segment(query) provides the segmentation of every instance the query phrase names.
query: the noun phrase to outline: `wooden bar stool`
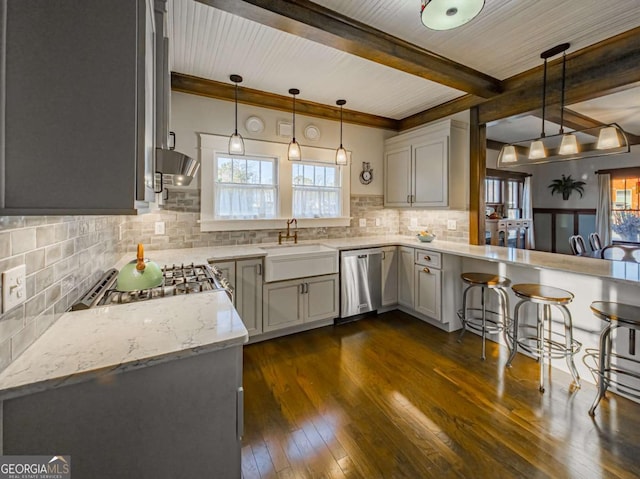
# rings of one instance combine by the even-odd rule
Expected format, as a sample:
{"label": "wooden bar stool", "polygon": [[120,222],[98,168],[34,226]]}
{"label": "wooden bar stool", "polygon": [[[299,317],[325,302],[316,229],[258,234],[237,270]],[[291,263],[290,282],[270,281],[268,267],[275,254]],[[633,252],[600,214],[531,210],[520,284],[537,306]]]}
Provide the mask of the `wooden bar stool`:
{"label": "wooden bar stool", "polygon": [[[497,275],[484,273],[467,272],[461,274],[461,278],[467,286],[463,294],[463,302],[462,309],[458,311],[458,315],[463,324],[462,330],[458,340],[460,343],[467,329],[482,333],[482,359],[485,360],[485,342],[487,333],[492,334],[503,332],[506,330],[508,323],[508,298],[506,290],[510,283],[508,279]],[[481,304],[480,308],[467,308],[467,297],[470,291],[477,287],[481,287]],[[486,290],[495,292],[498,300],[498,311],[486,310]]]}
{"label": "wooden bar stool", "polygon": [[[598,367],[595,371],[598,382],[598,392],[593,404],[589,411],[590,416],[594,416],[596,408],[606,392],[610,384],[615,385],[618,390],[636,398],[640,398],[640,391],[637,387],[619,382],[621,376],[640,380],[640,375],[618,364],[612,367],[611,358],[621,358],[619,354],[613,352],[611,333],[619,327],[627,328],[629,332],[628,352],[631,356],[635,355],[635,341],[636,331],[640,329],[640,307],[621,303],[597,301],[592,303],[590,307],[595,316],[608,323],[600,334],[598,355],[596,355]],[[638,360],[623,356],[624,360],[639,364]],[[611,373],[616,375],[612,378]]]}
{"label": "wooden bar stool", "polygon": [[[573,300],[574,294],[559,288],[537,284],[517,284],[512,286],[512,290],[520,300],[515,307],[512,334],[512,345],[511,354],[505,366],[510,367],[519,347],[539,360],[540,365],[539,388],[540,392],[544,392],[544,380],[545,358],[565,358],[570,371],[573,377],[576,387],[580,388],[579,375],[574,363],[573,357],[581,349],[581,344],[573,338],[572,321],[570,312],[566,306]],[[526,333],[519,337],[519,317],[521,308],[528,303],[536,304],[537,314],[536,335]],[[564,333],[554,332],[552,328],[551,306],[555,306],[561,311],[564,321]],[[563,342],[556,340],[553,336],[564,338]],[[545,336],[545,327],[548,328],[548,337]],[[524,330],[530,329],[534,326],[525,326]]]}

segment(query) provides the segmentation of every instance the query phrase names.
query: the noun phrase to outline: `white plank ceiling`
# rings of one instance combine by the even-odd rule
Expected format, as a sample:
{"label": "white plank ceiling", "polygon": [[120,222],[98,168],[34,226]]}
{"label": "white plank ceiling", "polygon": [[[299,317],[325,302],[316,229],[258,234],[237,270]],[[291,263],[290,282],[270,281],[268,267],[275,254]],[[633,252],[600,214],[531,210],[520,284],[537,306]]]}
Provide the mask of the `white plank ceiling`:
{"label": "white plank ceiling", "polygon": [[[170,63],[173,71],[229,83],[229,75],[235,73],[245,77],[242,86],[287,96],[288,88],[300,88],[300,98],[333,106],[337,98],[345,98],[349,109],[396,119],[401,119],[463,95],[460,91],[417,77],[221,11],[192,0],[169,0]],[[314,0],[319,4],[453,60],[500,79],[506,78],[541,64],[540,52],[562,42],[571,42],[571,52],[631,29],[640,26],[640,0],[612,0],[605,3],[600,0],[487,0],[484,9],[475,20],[457,29],[443,32],[430,31],[421,24],[419,16],[420,0]],[[580,105],[580,112],[606,122],[616,115],[619,105],[631,102],[640,103],[636,89],[616,98],[616,108],[608,109],[607,97]],[[638,117],[636,111],[624,110],[629,122]]]}

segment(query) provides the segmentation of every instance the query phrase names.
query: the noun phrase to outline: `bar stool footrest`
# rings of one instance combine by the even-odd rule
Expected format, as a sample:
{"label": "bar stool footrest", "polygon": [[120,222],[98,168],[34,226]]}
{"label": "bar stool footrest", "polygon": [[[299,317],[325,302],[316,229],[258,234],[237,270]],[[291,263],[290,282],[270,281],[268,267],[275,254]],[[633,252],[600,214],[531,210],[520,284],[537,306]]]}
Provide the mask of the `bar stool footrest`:
{"label": "bar stool footrest", "polygon": [[[459,318],[463,323],[463,327],[476,332],[482,333],[482,308],[467,308],[467,316],[465,317],[464,311],[461,309],[456,312]],[[485,330],[487,334],[497,334],[501,333],[507,329],[510,323],[509,317],[503,321],[501,313],[491,310],[486,309]],[[473,315],[468,315],[470,311]]]}
{"label": "bar stool footrest", "polygon": [[538,347],[539,339],[535,336],[529,336],[525,337],[518,337],[518,347],[536,357],[542,357],[556,359],[566,358],[566,357],[575,355],[581,348],[582,344],[575,339],[572,341],[570,349],[567,349],[566,345],[563,343],[545,338],[542,348]]}

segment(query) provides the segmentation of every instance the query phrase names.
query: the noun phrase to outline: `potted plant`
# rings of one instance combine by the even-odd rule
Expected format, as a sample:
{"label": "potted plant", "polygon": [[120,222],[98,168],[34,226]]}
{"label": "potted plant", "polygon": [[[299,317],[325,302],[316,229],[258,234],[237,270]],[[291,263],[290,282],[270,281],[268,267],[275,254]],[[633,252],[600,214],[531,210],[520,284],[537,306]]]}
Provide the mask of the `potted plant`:
{"label": "potted plant", "polygon": [[560,193],[562,194],[563,200],[568,200],[571,195],[573,191],[577,191],[580,195],[581,199],[583,197],[584,189],[585,182],[573,180],[570,175],[566,177],[563,173],[561,179],[556,179],[547,187],[551,189],[551,194]]}

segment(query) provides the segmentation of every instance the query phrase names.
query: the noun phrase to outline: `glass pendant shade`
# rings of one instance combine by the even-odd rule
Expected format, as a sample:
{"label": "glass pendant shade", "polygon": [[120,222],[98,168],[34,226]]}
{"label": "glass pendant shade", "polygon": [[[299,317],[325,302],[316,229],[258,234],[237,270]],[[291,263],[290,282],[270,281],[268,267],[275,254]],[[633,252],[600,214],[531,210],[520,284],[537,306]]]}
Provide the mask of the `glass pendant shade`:
{"label": "glass pendant shade", "polygon": [[343,114],[343,107],[346,103],[346,100],[341,99],[336,101],[336,103],[340,108],[340,145],[336,152],[335,164],[340,165],[348,165],[348,160],[347,153],[343,146],[342,141]]}
{"label": "glass pendant shade", "polygon": [[484,6],[485,0],[422,0],[421,13],[421,20],[424,26],[433,30],[447,30],[456,28],[469,22],[480,13]]}
{"label": "glass pendant shade", "polygon": [[347,152],[343,147],[341,144],[340,146],[336,151],[336,160],[335,160],[337,165],[347,165],[348,161]]}
{"label": "glass pendant shade", "polygon": [[543,141],[541,140],[537,140],[532,142],[530,147],[528,159],[539,159],[547,157]]}
{"label": "glass pendant shade", "polygon": [[578,144],[576,136],[572,134],[565,134],[562,138],[561,144],[559,150],[559,155],[566,155],[577,154],[579,150],[578,148]]}
{"label": "glass pendant shade", "polygon": [[517,161],[517,155],[515,146],[511,145],[507,145],[502,148],[500,155],[499,162],[502,163],[513,163]]}
{"label": "glass pendant shade", "polygon": [[604,149],[619,148],[621,144],[616,127],[611,126],[601,129],[599,134],[596,148],[600,150]]}
{"label": "glass pendant shade", "polygon": [[230,76],[230,80],[235,83],[235,129],[234,133],[230,136],[228,148],[228,153],[231,155],[244,155],[245,150],[244,143],[242,136],[238,133],[237,129],[238,115],[238,84],[242,82],[243,78],[239,75],[234,74]]}
{"label": "glass pendant shade", "polygon": [[291,161],[300,161],[301,159],[301,149],[299,143],[295,140],[295,136],[290,143],[288,147],[288,160]]}
{"label": "glass pendant shade", "polygon": [[229,140],[229,144],[228,148],[229,154],[234,155],[244,155],[245,152],[244,143],[242,136],[236,132],[232,134]]}
{"label": "glass pendant shade", "polygon": [[295,140],[295,97],[301,92],[297,89],[289,89],[289,93],[293,96],[293,110],[292,119],[293,117],[292,126],[292,140],[288,147],[288,151],[287,156],[289,161],[301,161],[302,157],[301,150],[299,143]]}

